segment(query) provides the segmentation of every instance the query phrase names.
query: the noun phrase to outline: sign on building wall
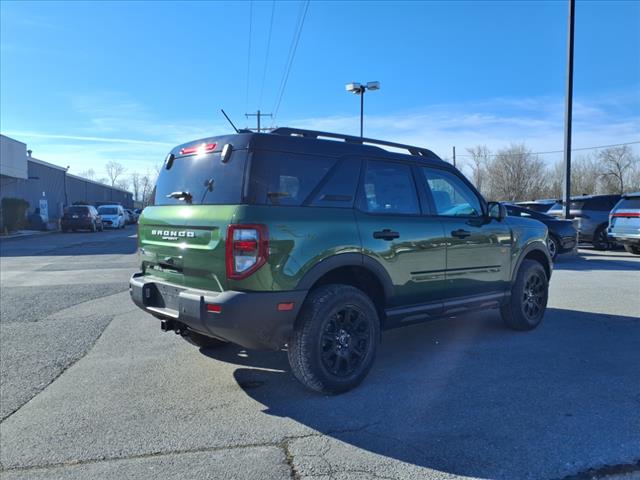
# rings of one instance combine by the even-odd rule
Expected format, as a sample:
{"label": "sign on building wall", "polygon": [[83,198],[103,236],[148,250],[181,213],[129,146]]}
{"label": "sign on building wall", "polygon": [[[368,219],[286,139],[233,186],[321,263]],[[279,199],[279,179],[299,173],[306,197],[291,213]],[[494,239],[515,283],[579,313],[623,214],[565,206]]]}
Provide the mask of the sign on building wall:
{"label": "sign on building wall", "polygon": [[39,201],[40,215],[43,219],[44,222],[48,222],[49,220],[48,205],[48,200],[46,199],[40,199]]}

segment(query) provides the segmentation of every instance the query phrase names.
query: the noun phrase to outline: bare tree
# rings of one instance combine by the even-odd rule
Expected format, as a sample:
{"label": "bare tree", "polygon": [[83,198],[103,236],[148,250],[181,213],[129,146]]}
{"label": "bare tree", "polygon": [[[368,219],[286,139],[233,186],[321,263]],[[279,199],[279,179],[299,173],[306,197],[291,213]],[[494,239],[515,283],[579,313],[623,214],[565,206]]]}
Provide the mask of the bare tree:
{"label": "bare tree", "polygon": [[603,187],[606,193],[616,193],[621,194],[625,192],[625,182],[632,172],[635,163],[637,163],[637,159],[628,145],[616,147],[610,147],[599,152],[598,159],[601,170],[601,175]]}
{"label": "bare tree", "polygon": [[121,164],[115,161],[111,160],[105,166],[107,174],[111,183],[111,186],[115,186],[117,180],[127,169]]}
{"label": "bare tree", "polygon": [[89,169],[79,173],[79,176],[90,180],[95,180],[96,174],[94,170],[95,169],[90,168]]}
{"label": "bare tree", "polygon": [[486,145],[478,145],[472,148],[468,148],[467,151],[471,157],[470,163],[470,167],[472,171],[472,176],[471,181],[481,193],[484,193],[485,181],[487,174],[487,167],[490,161],[491,153]]}
{"label": "bare tree", "polygon": [[491,200],[527,200],[538,198],[544,194],[546,190],[547,171],[544,162],[522,144],[513,144],[508,148],[500,150],[490,161],[487,169],[488,177],[488,186],[487,191]]}
{"label": "bare tree", "polygon": [[126,178],[122,178],[118,180],[117,180],[115,184],[115,186],[121,189],[126,190],[128,191],[130,186],[130,180]]}
{"label": "bare tree", "polygon": [[137,172],[133,172],[131,175],[131,182],[132,190],[134,201],[139,201],[140,199],[141,177],[141,175]]}
{"label": "bare tree", "polygon": [[148,171],[140,178],[140,188],[141,200],[144,206],[152,204],[154,200],[155,190],[155,185],[157,177],[156,171]]}

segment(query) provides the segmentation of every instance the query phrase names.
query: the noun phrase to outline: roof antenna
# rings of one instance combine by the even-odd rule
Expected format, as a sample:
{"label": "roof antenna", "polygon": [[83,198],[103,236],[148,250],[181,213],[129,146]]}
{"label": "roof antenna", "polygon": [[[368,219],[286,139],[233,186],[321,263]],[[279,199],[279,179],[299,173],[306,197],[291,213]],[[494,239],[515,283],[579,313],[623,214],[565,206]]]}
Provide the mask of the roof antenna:
{"label": "roof antenna", "polygon": [[235,131],[236,133],[240,133],[239,131],[233,123],[229,117],[222,108],[221,111],[225,117],[231,125]]}

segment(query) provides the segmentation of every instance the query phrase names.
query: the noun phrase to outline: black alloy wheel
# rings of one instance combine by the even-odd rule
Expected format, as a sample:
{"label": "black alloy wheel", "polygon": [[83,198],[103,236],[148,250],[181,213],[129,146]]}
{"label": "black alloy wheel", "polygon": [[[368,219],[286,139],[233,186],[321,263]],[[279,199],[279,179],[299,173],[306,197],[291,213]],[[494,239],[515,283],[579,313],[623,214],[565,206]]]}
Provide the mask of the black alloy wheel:
{"label": "black alloy wheel", "polygon": [[356,305],[346,305],[326,320],[323,329],[320,341],[321,362],[324,369],[331,374],[339,378],[348,378],[360,368],[369,350],[375,331],[371,318],[366,315]]}

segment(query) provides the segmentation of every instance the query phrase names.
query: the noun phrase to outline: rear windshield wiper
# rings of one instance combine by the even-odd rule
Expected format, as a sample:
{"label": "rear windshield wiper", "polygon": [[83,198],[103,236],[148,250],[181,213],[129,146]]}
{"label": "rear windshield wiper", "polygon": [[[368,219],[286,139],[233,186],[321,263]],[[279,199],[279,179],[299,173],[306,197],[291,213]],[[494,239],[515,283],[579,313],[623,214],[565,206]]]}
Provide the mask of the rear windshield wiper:
{"label": "rear windshield wiper", "polygon": [[185,201],[188,203],[192,203],[192,196],[190,192],[184,191],[175,191],[177,192],[173,192],[168,195],[166,195],[166,198],[174,198],[180,200]]}

